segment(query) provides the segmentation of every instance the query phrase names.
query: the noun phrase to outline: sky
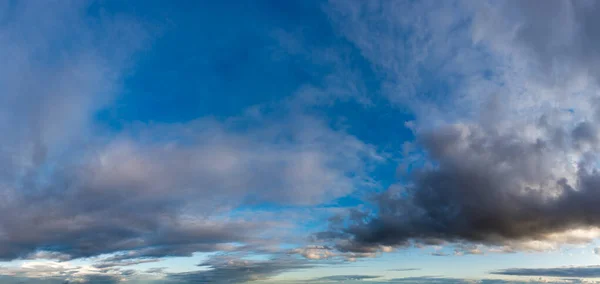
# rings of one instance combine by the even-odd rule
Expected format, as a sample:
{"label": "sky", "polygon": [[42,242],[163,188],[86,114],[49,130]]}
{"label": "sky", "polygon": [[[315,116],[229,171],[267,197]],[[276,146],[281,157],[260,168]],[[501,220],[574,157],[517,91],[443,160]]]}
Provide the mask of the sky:
{"label": "sky", "polygon": [[600,2],[588,0],[500,1],[466,0],[296,1],[240,0],[234,1],[0,0],[0,282],[9,284],[120,283],[372,283],[600,283]]}

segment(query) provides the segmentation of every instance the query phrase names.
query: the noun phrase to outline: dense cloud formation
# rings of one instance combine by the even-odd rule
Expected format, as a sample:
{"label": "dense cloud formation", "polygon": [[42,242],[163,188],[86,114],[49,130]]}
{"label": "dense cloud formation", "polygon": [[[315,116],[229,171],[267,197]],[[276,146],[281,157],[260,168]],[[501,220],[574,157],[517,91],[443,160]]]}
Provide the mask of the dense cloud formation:
{"label": "dense cloud formation", "polygon": [[[588,170],[585,164],[576,166],[568,165],[569,161],[556,154],[560,150],[549,141],[537,139],[528,143],[521,138],[494,134],[473,126],[463,125],[453,125],[433,132],[419,135],[422,144],[437,165],[430,169],[423,169],[413,173],[414,185],[391,190],[377,199],[378,214],[373,217],[358,215],[367,222],[349,227],[347,233],[352,234],[354,242],[396,246],[405,244],[412,239],[426,243],[438,240],[479,242],[489,244],[501,244],[513,240],[544,240],[552,237],[553,233],[589,228],[600,224],[600,213],[596,205],[600,200],[598,192],[600,177],[594,170]],[[567,163],[567,168],[559,168]]]}
{"label": "dense cloud formation", "polygon": [[[332,230],[318,235],[323,239],[336,240],[338,250],[357,252],[377,250],[382,246],[400,246],[451,243],[499,246],[502,251],[552,249],[561,244],[589,242],[598,235],[600,224],[600,176],[597,159],[600,110],[596,92],[599,76],[596,62],[600,61],[597,18],[599,3],[591,1],[549,1],[543,5],[533,2],[510,1],[502,2],[458,2],[435,9],[427,2],[415,4],[335,2],[331,13],[345,26],[352,25],[359,33],[347,36],[371,58],[372,63],[393,75],[392,61],[402,65],[406,57],[368,42],[377,42],[372,36],[396,38],[393,27],[410,31],[408,41],[417,43],[425,37],[436,42],[442,35],[439,30],[441,20],[445,28],[456,24],[455,34],[471,38],[480,47],[468,56],[485,54],[486,60],[497,60],[501,69],[491,71],[487,84],[499,86],[495,95],[451,87],[448,100],[473,110],[472,114],[458,119],[452,113],[436,112],[417,116],[411,127],[415,132],[414,153],[429,161],[403,175],[409,182],[392,186],[388,191],[374,198],[374,210],[355,211],[345,222],[332,222]],[[401,6],[412,14],[426,15],[422,22],[401,21],[391,16],[394,12],[402,13]],[[454,66],[463,75],[460,84],[479,82],[469,73],[480,65]],[[459,55],[445,53],[432,47],[423,47],[433,55],[454,62]],[[473,12],[465,16],[452,16],[455,9]],[[431,57],[420,62],[419,68],[429,68]],[[449,48],[464,49],[450,40]],[[399,49],[406,52],[417,52],[410,46]],[[418,98],[421,105],[433,98]],[[415,99],[410,96],[404,100],[414,103]]]}

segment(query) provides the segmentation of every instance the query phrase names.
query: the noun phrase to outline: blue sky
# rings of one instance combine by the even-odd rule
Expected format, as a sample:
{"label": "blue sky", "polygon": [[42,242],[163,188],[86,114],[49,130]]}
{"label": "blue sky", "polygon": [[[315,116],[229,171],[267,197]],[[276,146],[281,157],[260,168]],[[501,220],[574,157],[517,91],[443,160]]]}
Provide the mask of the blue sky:
{"label": "blue sky", "polygon": [[600,147],[598,81],[600,70],[599,4],[593,1],[343,1],[0,1],[0,213],[0,281],[4,283],[594,283],[600,279],[600,209],[600,177],[597,154]]}

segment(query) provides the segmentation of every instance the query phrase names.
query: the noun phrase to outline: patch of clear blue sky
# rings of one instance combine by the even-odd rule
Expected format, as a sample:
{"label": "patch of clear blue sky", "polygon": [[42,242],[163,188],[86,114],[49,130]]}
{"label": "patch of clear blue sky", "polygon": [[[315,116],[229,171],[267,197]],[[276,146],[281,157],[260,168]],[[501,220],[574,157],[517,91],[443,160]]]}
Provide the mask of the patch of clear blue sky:
{"label": "patch of clear blue sky", "polygon": [[275,58],[272,50],[278,43],[273,34],[278,29],[295,31],[301,27],[308,37],[306,41],[316,45],[328,46],[335,37],[318,3],[305,1],[130,1],[108,1],[103,3],[103,8],[114,13],[120,11],[132,14],[150,23],[161,26],[162,33],[140,57],[135,70],[125,83],[127,91],[103,117],[108,120],[178,122],[209,115],[220,117],[237,115],[249,106],[278,100],[292,93],[304,84],[318,84],[329,71],[327,66],[314,65],[294,57]]}

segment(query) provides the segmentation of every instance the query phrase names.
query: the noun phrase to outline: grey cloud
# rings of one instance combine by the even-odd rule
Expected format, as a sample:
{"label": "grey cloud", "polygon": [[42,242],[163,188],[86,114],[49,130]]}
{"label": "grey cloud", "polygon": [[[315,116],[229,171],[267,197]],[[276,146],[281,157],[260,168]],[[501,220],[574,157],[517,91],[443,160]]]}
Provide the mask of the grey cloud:
{"label": "grey cloud", "polygon": [[101,283],[119,283],[123,276],[130,276],[136,273],[131,270],[124,270],[114,269],[111,271],[91,271],[85,267],[69,265],[68,263],[60,262],[36,262],[26,263],[18,267],[0,267],[0,280],[4,283],[62,283],[88,283],[92,284]]}
{"label": "grey cloud", "polygon": [[398,278],[392,279],[388,282],[393,283],[413,283],[415,284],[420,283],[435,284],[458,283],[469,283],[465,280],[453,278],[449,278],[430,276],[420,276],[418,277],[414,277]]}
{"label": "grey cloud", "polygon": [[[256,202],[269,201],[282,203],[311,204],[349,193],[353,185],[368,182],[359,176],[347,177],[346,171],[363,172],[363,159],[377,159],[368,146],[350,136],[318,127],[317,121],[302,117],[301,125],[311,122],[311,129],[298,129],[286,124],[272,124],[272,129],[263,129],[244,135],[231,133],[215,122],[197,122],[163,136],[179,135],[188,145],[137,143],[129,138],[122,138],[98,149],[74,168],[66,166],[50,176],[54,184],[38,188],[36,192],[24,194],[15,190],[13,200],[0,208],[4,212],[24,212],[15,218],[2,221],[4,242],[0,243],[0,255],[8,259],[34,254],[36,250],[56,251],[74,257],[92,256],[103,253],[134,250],[121,255],[128,257],[190,256],[194,251],[210,251],[226,249],[228,243],[249,241],[256,232],[270,226],[267,219],[263,222],[236,220],[219,222],[211,218],[210,212]],[[292,129],[290,137],[297,140],[289,143],[267,142]],[[158,126],[159,130],[146,129],[144,135],[160,135],[165,132]],[[22,224],[42,223],[34,228]],[[186,137],[183,131],[190,131],[195,135]]]}
{"label": "grey cloud", "polygon": [[440,252],[434,252],[430,254],[433,256],[449,256],[451,255],[446,253]]}
{"label": "grey cloud", "polygon": [[200,265],[208,268],[208,270],[195,271],[191,272],[167,274],[167,279],[180,283],[241,283],[250,282],[258,280],[264,280],[287,271],[311,268],[316,265],[304,260],[288,257],[276,257],[276,258],[264,261],[253,261],[233,258],[225,258],[221,259],[217,258],[210,259]]}
{"label": "grey cloud", "polygon": [[[480,30],[481,36],[494,41],[505,40],[503,46],[522,49],[527,55],[531,55],[544,71],[544,80],[554,80],[559,81],[557,72],[567,76],[589,73],[597,79],[600,74],[598,67],[600,39],[598,31],[599,22],[597,17],[600,7],[595,1],[566,1],[554,0],[545,1],[543,5],[533,2],[512,1],[504,2],[486,2],[482,6],[489,6],[488,9],[477,10],[476,27]],[[504,37],[498,36],[504,34]]]}
{"label": "grey cloud", "polygon": [[546,281],[536,280],[525,280],[517,281],[513,280],[491,279],[471,279],[449,278],[445,277],[425,276],[418,277],[396,278],[385,283],[398,283],[431,284],[460,284],[475,283],[488,284],[529,283],[580,283],[576,280],[564,280],[566,281],[558,280],[552,281],[544,280]]}
{"label": "grey cloud", "polygon": [[492,271],[491,274],[505,275],[524,276],[544,276],[553,277],[576,278],[595,278],[600,277],[600,266],[582,266],[576,267],[568,267],[546,268],[515,268]]}
{"label": "grey cloud", "polygon": [[365,275],[335,275],[333,276],[329,276],[317,278],[311,281],[317,281],[340,282],[356,280],[366,280],[378,278],[381,276]]}
{"label": "grey cloud", "polygon": [[[211,251],[221,249],[220,244],[246,241],[251,232],[268,225],[242,221],[216,222],[206,215],[214,210],[265,201],[298,204],[313,204],[349,193],[354,185],[368,181],[359,176],[349,177],[346,173],[363,171],[363,158],[369,160],[374,158],[368,146],[350,136],[318,127],[318,121],[303,117],[301,123],[311,123],[311,129],[286,128],[290,124],[272,124],[272,128],[242,135],[232,133],[216,122],[198,122],[176,131],[181,138],[187,130],[196,134],[183,138],[188,145],[138,143],[129,138],[123,138],[96,149],[76,165],[67,166],[49,176],[54,184],[42,186],[33,192],[8,191],[15,196],[12,201],[0,208],[2,212],[24,212],[15,218],[2,221],[4,245],[0,244],[0,255],[6,258],[20,257],[39,249],[56,251],[76,257],[126,250],[137,250],[131,257],[157,257],[169,255],[189,255],[195,251]],[[277,143],[271,140],[288,131],[284,129],[291,129],[290,137],[297,141]],[[144,135],[161,135],[162,130],[146,129]],[[32,227],[22,225],[41,222],[40,226]]]}
{"label": "grey cloud", "polygon": [[99,263],[92,265],[96,268],[102,269],[116,267],[128,266],[146,263],[160,262],[160,259],[140,259],[132,260],[128,259],[130,260],[116,261],[103,261]]}
{"label": "grey cloud", "polygon": [[326,5],[326,9],[338,31],[359,49],[361,53],[372,65],[374,71],[379,73],[384,80],[381,84],[382,93],[393,103],[408,110],[419,118],[431,119],[441,115],[452,118],[472,113],[472,107],[480,102],[473,99],[471,95],[478,98],[495,92],[500,89],[495,73],[488,77],[484,76],[490,70],[489,65],[496,63],[495,59],[482,49],[472,48],[472,35],[467,23],[470,19],[468,11],[462,1],[445,1],[441,3],[434,1],[348,1],[332,0]]}
{"label": "grey cloud", "polygon": [[396,269],[391,269],[387,271],[397,271],[401,272],[406,271],[414,271],[421,270],[421,268],[400,268]]}
{"label": "grey cloud", "polygon": [[120,282],[120,278],[116,276],[108,275],[92,274],[94,275],[87,275],[83,277],[82,281],[83,283],[96,284],[109,284],[118,283]]}
{"label": "grey cloud", "polygon": [[160,274],[163,273],[166,268],[164,267],[159,267],[155,268],[151,268],[146,270],[145,272],[148,273],[156,273]]}
{"label": "grey cloud", "polygon": [[[363,251],[365,246],[376,245],[404,246],[412,241],[421,243],[431,239],[439,239],[454,242],[480,243],[490,245],[501,245],[515,241],[539,240],[553,241],[553,233],[568,232],[573,229],[592,228],[600,226],[600,213],[594,204],[600,200],[600,196],[597,192],[599,177],[594,170],[589,171],[581,164],[578,170],[568,168],[569,160],[546,141],[539,139],[528,141],[513,134],[499,135],[474,125],[463,125],[457,124],[417,135],[433,161],[437,163],[436,167],[415,171],[412,177],[412,184],[395,190],[391,189],[376,198],[378,214],[363,213],[352,217],[353,225],[339,229],[348,235],[350,241],[343,243],[343,250]],[[555,241],[565,243],[591,241],[586,239],[564,237]],[[471,247],[460,251],[475,252]]]}
{"label": "grey cloud", "polygon": [[582,122],[575,127],[572,132],[572,136],[575,143],[579,146],[583,143],[586,143],[592,146],[598,144],[598,135],[596,127],[589,122]]}
{"label": "grey cloud", "polygon": [[4,276],[0,276],[0,280],[2,283],[11,284],[62,284],[69,283],[61,279],[44,279],[26,278],[22,277]]}

